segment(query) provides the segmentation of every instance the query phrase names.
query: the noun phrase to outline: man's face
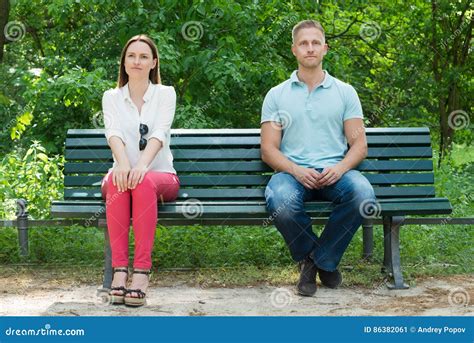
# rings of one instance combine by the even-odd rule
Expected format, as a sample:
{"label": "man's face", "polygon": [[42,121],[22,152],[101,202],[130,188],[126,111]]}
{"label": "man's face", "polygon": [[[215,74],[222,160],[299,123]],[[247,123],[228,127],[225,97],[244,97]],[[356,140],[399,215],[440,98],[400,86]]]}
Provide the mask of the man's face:
{"label": "man's face", "polygon": [[306,28],[300,30],[295,37],[295,41],[292,46],[292,51],[296,58],[299,64],[306,68],[317,68],[321,63],[325,54],[327,53],[328,47],[324,39],[323,33],[319,30],[315,28]]}

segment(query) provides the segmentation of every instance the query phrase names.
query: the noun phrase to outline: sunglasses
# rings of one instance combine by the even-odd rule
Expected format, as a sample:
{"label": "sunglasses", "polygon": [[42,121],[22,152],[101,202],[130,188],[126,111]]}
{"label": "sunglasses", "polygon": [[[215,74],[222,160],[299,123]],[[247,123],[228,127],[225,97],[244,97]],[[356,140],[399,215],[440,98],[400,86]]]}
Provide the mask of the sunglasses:
{"label": "sunglasses", "polygon": [[145,124],[140,124],[139,129],[140,134],[139,149],[141,151],[145,149],[147,144],[147,138],[146,140],[143,136],[147,134],[148,132],[148,126]]}

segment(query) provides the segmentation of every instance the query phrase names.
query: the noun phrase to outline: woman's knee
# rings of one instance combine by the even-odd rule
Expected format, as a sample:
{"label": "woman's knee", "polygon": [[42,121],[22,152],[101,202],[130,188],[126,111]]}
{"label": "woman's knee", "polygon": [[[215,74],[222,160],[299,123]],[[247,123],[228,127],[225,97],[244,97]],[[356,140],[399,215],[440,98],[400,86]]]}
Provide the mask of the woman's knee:
{"label": "woman's knee", "polygon": [[135,188],[135,190],[137,190],[150,189],[155,190],[155,183],[153,179],[150,174],[151,173],[146,173],[143,179]]}

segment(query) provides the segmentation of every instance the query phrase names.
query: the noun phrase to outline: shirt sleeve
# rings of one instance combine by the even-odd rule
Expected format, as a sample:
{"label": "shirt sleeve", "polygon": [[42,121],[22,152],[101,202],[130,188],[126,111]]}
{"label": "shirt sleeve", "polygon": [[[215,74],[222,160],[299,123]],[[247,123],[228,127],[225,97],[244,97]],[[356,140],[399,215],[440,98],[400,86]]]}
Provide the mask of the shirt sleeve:
{"label": "shirt sleeve", "polygon": [[349,119],[358,118],[363,118],[363,113],[361,104],[357,93],[355,89],[351,86],[349,86],[346,92],[346,98],[345,111],[343,116],[343,120],[345,121]]}
{"label": "shirt sleeve", "polygon": [[116,105],[113,100],[112,94],[105,92],[102,99],[102,110],[104,118],[105,135],[108,143],[110,138],[114,136],[119,137],[125,145],[124,135],[120,125],[120,121],[118,117],[118,113]]}
{"label": "shirt sleeve", "polygon": [[279,115],[278,108],[277,104],[274,98],[274,92],[272,88],[266,95],[262,106],[261,120],[260,122],[261,124],[265,122],[272,121],[276,122],[280,124],[282,123],[282,121]]}
{"label": "shirt sleeve", "polygon": [[169,87],[163,97],[163,99],[158,106],[157,113],[157,117],[154,122],[153,128],[149,138],[155,138],[161,141],[163,146],[169,141],[170,137],[170,129],[174,118],[176,106],[176,93],[174,87]]}

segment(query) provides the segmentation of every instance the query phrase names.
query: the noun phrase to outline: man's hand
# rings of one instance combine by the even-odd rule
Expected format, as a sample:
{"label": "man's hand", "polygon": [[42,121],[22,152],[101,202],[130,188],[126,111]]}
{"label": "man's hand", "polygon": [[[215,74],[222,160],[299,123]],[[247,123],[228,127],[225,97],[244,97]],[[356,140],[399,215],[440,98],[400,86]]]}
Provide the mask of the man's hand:
{"label": "man's hand", "polygon": [[321,187],[324,187],[329,186],[337,182],[347,171],[348,170],[339,163],[333,166],[324,168],[320,175],[319,183]]}
{"label": "man's hand", "polygon": [[321,174],[315,170],[311,168],[307,168],[299,166],[295,166],[292,175],[302,184],[307,188],[310,189],[317,189],[321,188],[320,180]]}
{"label": "man's hand", "polygon": [[139,184],[142,182],[145,175],[148,170],[146,166],[139,163],[132,169],[129,175],[128,182],[128,188],[133,189]]}
{"label": "man's hand", "polygon": [[128,164],[121,164],[123,165],[118,164],[113,170],[113,178],[112,180],[115,187],[116,185],[119,191],[119,192],[123,192],[127,190],[128,189],[127,185],[130,169],[130,165]]}

